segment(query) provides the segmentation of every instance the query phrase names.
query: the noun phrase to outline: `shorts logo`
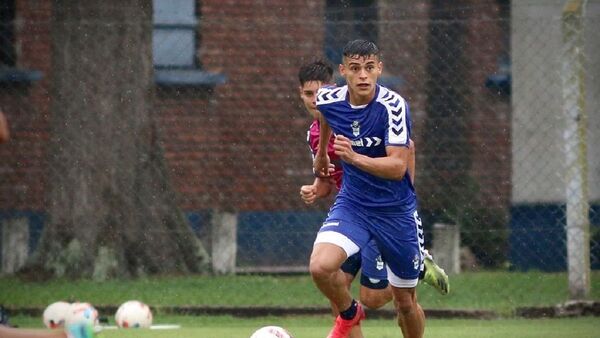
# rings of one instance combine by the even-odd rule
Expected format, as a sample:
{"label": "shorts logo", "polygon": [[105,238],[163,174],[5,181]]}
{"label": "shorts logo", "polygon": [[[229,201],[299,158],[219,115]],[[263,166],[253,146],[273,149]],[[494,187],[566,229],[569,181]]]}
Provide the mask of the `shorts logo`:
{"label": "shorts logo", "polygon": [[339,225],[339,221],[334,221],[330,222],[324,222],[322,226],[322,227],[331,226],[337,226]]}
{"label": "shorts logo", "polygon": [[378,257],[377,255],[376,262],[376,269],[378,270],[382,270],[384,267],[384,263],[380,254]]}
{"label": "shorts logo", "polygon": [[358,136],[360,133],[360,125],[358,121],[353,121],[351,125],[353,135],[356,136]]}
{"label": "shorts logo", "polygon": [[420,267],[420,260],[419,255],[415,255],[413,259],[413,266],[415,270],[419,269]]}

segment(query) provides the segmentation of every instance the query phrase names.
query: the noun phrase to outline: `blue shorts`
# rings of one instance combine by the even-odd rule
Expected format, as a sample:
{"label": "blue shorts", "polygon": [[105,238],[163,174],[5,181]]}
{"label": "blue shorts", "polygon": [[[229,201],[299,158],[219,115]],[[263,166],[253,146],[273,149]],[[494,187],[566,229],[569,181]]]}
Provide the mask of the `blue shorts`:
{"label": "blue shorts", "polygon": [[383,289],[387,287],[388,283],[386,266],[382,259],[381,255],[374,241],[370,241],[366,247],[361,249],[360,252],[348,257],[346,261],[341,265],[341,270],[356,277],[360,269],[361,272],[361,285],[371,289]]}
{"label": "blue shorts", "polygon": [[344,249],[349,257],[368,246],[369,241],[373,240],[380,251],[383,261],[387,263],[388,279],[393,286],[400,287],[413,287],[417,285],[420,271],[423,263],[422,250],[424,244],[422,224],[415,207],[405,212],[400,212],[385,210],[377,210],[362,208],[350,203],[337,201],[332,207],[327,218],[318,233],[315,243],[325,242],[337,245]]}

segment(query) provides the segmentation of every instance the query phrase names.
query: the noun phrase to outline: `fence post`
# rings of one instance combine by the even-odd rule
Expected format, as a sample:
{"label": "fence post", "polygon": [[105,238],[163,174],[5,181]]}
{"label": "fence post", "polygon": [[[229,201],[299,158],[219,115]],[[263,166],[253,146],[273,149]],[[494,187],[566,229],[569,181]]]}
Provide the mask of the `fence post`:
{"label": "fence post", "polygon": [[566,194],[566,225],[569,293],[570,299],[579,299],[586,298],[590,291],[590,232],[588,191],[587,152],[586,134],[587,128],[587,118],[585,108],[584,50],[583,33],[583,17],[585,1],[579,0],[569,0],[565,5],[562,15],[562,21],[563,51],[561,60],[562,66],[562,89],[563,107],[566,125],[564,131],[564,137]]}
{"label": "fence post", "polygon": [[238,218],[236,213],[215,211],[212,218],[211,233],[211,251],[212,269],[215,274],[231,274],[235,273],[237,248],[237,230]]}
{"label": "fence post", "polygon": [[29,247],[29,223],[27,218],[16,218],[12,219],[5,219],[4,221],[0,221],[0,225],[2,225],[1,234],[2,242],[0,246],[2,250],[1,255],[2,259],[0,267],[0,272],[8,274],[12,274],[22,267],[25,264],[28,257]]}
{"label": "fence post", "polygon": [[460,273],[460,233],[458,225],[451,224],[435,223],[433,227],[433,238],[432,253],[438,265],[444,269],[448,274],[456,274]]}

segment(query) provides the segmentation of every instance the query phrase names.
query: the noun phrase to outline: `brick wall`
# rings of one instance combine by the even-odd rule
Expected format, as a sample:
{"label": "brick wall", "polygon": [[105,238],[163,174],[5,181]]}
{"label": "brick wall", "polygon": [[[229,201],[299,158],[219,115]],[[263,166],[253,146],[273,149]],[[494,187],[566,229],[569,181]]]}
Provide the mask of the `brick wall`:
{"label": "brick wall", "polygon": [[[468,75],[464,82],[466,86],[466,102],[470,108],[468,112],[468,143],[472,150],[471,158],[467,159],[471,164],[469,175],[474,178],[480,189],[477,195],[485,205],[506,208],[509,204],[511,182],[510,175],[511,148],[510,141],[510,100],[508,96],[500,95],[485,87],[485,83],[488,76],[498,71],[500,57],[509,53],[508,39],[510,20],[509,12],[502,10],[498,0],[474,1],[468,0],[457,3],[454,7],[460,8],[466,29],[463,71]],[[428,33],[431,28],[431,11],[440,11],[440,8],[433,8],[428,0],[418,1],[380,1],[380,39],[379,44],[383,51],[384,69],[385,74],[403,77],[405,84],[398,90],[409,101],[415,141],[417,145],[417,169],[423,169],[424,158],[427,154],[424,144],[429,141],[423,135],[427,118],[427,79],[431,76],[452,76],[456,74],[428,74],[428,63],[430,59],[428,41]],[[429,194],[431,189],[427,186],[428,181],[417,175],[417,183],[420,195]],[[447,25],[447,21],[432,24]],[[407,8],[404,11],[393,10],[399,8]],[[450,42],[435,41],[442,44]],[[438,186],[441,182],[432,182]],[[453,156],[463,155],[458,153]]]}
{"label": "brick wall", "polygon": [[42,71],[44,75],[41,80],[30,85],[22,84],[4,84],[0,86],[0,104],[8,120],[12,139],[6,144],[0,146],[0,209],[37,210],[44,210],[44,190],[47,172],[46,155],[48,139],[49,103],[48,86],[51,68],[50,49],[50,24],[51,10],[49,1],[16,1],[15,39],[16,43],[17,67],[26,69]]}
{"label": "brick wall", "polygon": [[211,160],[219,172],[213,173],[216,180],[224,181],[209,187],[211,196],[219,196],[221,207],[243,210],[270,210],[296,208],[301,205],[297,192],[299,178],[307,182],[312,182],[310,159],[305,142],[305,133],[310,121],[299,105],[297,71],[302,62],[322,54],[323,28],[322,18],[324,5],[322,1],[272,1],[247,2],[211,0],[203,1],[202,44],[202,60],[206,69],[226,72],[229,79],[227,84],[216,89],[214,111],[211,115],[218,124],[219,142],[218,151]]}
{"label": "brick wall", "polygon": [[[387,0],[381,2],[380,17],[382,21],[380,28],[379,45],[382,50],[384,66],[384,74],[402,77],[404,84],[396,90],[409,102],[411,117],[413,124],[413,138],[415,142],[417,151],[417,173],[422,167],[420,165],[424,151],[423,142],[428,142],[423,137],[423,133],[426,116],[426,79],[428,56],[427,34],[429,29],[428,22],[430,6],[428,1],[401,0],[401,1]],[[392,10],[400,6],[407,8],[407,11]],[[417,174],[417,182],[419,182],[419,175]]]}
{"label": "brick wall", "polygon": [[467,49],[466,54],[470,56],[469,75],[471,98],[471,132],[469,140],[474,151],[470,175],[476,179],[480,188],[480,197],[483,205],[505,209],[510,205],[511,185],[511,122],[510,97],[494,91],[484,86],[487,77],[499,71],[500,57],[509,55],[509,24],[510,16],[508,11],[503,11],[497,1],[493,0],[484,2],[472,0],[473,8],[469,15],[466,43]]}
{"label": "brick wall", "polygon": [[[229,81],[210,90],[157,88],[156,107],[163,133],[163,141],[172,179],[181,196],[183,210],[201,210],[213,208],[243,210],[291,210],[303,207],[297,195],[299,182],[312,182],[310,160],[304,140],[306,129],[310,121],[301,107],[298,97],[296,73],[301,63],[323,55],[324,1],[279,0],[250,2],[207,0],[200,2],[200,47],[198,57],[206,71],[224,73]],[[0,146],[0,205],[2,209],[43,210],[45,178],[48,171],[45,160],[47,153],[51,67],[50,38],[51,1],[17,1],[18,66],[43,71],[44,79],[29,86],[5,86],[0,89],[0,104],[9,118],[13,139],[6,145]],[[509,195],[509,106],[507,100],[495,96],[484,87],[485,77],[495,71],[502,46],[498,43],[503,33],[497,24],[498,9],[492,5],[472,13],[467,39],[472,63],[480,66],[469,73],[472,93],[473,123],[470,141],[478,149],[472,171],[485,189],[482,193],[483,198],[505,204]],[[417,143],[422,144],[420,132],[426,118],[425,76],[427,63],[428,1],[403,1],[411,9],[409,14],[385,9],[400,3],[382,0],[380,45],[384,51],[385,70],[388,75],[401,76],[407,83],[400,91],[411,103]],[[400,19],[408,19],[395,25],[389,24]]]}

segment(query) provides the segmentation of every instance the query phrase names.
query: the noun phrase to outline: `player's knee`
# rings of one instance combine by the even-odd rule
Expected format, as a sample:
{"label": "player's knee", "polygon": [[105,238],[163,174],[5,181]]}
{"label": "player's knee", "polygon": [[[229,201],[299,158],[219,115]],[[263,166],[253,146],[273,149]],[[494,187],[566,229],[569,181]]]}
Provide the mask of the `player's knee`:
{"label": "player's knee", "polygon": [[371,309],[377,309],[377,302],[371,297],[370,296],[361,294],[360,297],[360,301],[364,307]]}
{"label": "player's knee", "polygon": [[411,315],[418,310],[415,303],[409,302],[398,302],[395,304],[398,315],[402,317]]}
{"label": "player's knee", "polygon": [[397,312],[399,316],[405,316],[410,315],[414,312],[418,310],[416,299],[412,294],[408,293],[404,293],[400,295],[396,294],[396,296],[394,300],[394,304]]}
{"label": "player's knee", "polygon": [[340,247],[329,244],[320,244],[313,249],[313,253],[311,255],[309,266],[309,270],[314,279],[317,278],[326,278],[340,270],[341,263],[346,259],[345,252]]}
{"label": "player's knee", "polygon": [[392,298],[391,292],[389,288],[379,289],[370,289],[366,287],[361,287],[360,294],[360,300],[363,305],[370,309],[376,309],[380,308],[389,302]]}
{"label": "player's knee", "polygon": [[385,305],[387,302],[387,300],[383,299],[380,297],[369,296],[365,297],[361,295],[360,301],[363,305],[369,309],[378,309]]}
{"label": "player's knee", "polygon": [[317,279],[326,278],[334,272],[336,271],[330,267],[329,266],[324,260],[320,259],[317,257],[311,257],[310,263],[309,266],[309,271],[312,277]]}

